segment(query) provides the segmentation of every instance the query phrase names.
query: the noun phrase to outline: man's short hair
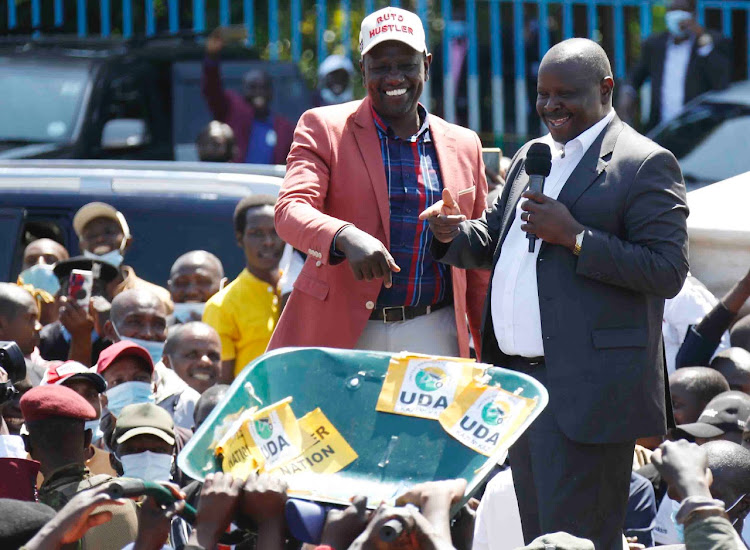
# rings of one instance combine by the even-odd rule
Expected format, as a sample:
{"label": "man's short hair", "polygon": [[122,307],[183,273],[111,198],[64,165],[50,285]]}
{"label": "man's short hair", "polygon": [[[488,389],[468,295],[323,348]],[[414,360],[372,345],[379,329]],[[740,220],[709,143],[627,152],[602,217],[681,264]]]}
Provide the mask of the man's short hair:
{"label": "man's short hair", "polygon": [[185,333],[190,331],[197,330],[216,333],[218,339],[218,334],[213,327],[200,321],[192,321],[186,323],[173,325],[169,329],[167,338],[164,347],[164,355],[172,355],[177,349]]}
{"label": "man's short hair", "polygon": [[678,384],[682,386],[701,403],[706,404],[719,394],[730,390],[728,382],[723,375],[716,370],[711,368],[697,366],[677,369],[670,377],[670,383]]}
{"label": "man's short hair", "polygon": [[597,43],[589,39],[583,38],[571,38],[557,44],[550,49],[544,56],[542,61],[542,65],[552,62],[564,62],[573,61],[584,67],[594,82],[598,83],[607,76],[613,77],[610,61],[604,49]]}
{"label": "man's short hair", "polygon": [[235,231],[238,233],[244,233],[245,229],[247,211],[251,208],[265,206],[274,206],[276,203],[276,196],[265,194],[255,194],[243,198],[236,206],[233,217]]}
{"label": "man's short hair", "polygon": [[746,315],[735,323],[730,332],[730,343],[732,347],[740,347],[750,352],[750,315]]}
{"label": "man's short hair", "polygon": [[226,393],[230,386],[223,384],[217,384],[204,391],[201,395],[195,406],[193,415],[195,426],[199,427],[205,419],[216,406]]}
{"label": "man's short hair", "polygon": [[15,319],[18,314],[25,310],[26,304],[25,305],[26,297],[33,299],[28,291],[18,285],[11,283],[0,283],[0,317],[9,320]]}
{"label": "man's short hair", "polygon": [[[725,492],[733,491],[736,495],[750,492],[750,450],[730,441],[717,440],[708,442],[702,445],[707,454],[708,466],[713,473],[715,488],[713,484],[711,488],[713,494],[715,489],[720,487]],[[720,498],[733,495],[720,494],[715,497]],[[727,505],[733,504],[727,501]]]}

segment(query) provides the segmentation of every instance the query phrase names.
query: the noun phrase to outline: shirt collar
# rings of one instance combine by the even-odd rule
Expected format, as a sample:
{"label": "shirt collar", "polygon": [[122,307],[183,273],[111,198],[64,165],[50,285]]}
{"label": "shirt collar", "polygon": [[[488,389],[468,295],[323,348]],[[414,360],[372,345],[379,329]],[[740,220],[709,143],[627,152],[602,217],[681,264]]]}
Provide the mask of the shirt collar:
{"label": "shirt collar", "polygon": [[564,144],[556,142],[551,138],[551,134],[546,134],[554,148],[554,152],[559,156],[564,156],[565,153],[569,153],[574,148],[580,147],[583,155],[585,154],[607,125],[611,122],[615,115],[615,110],[611,109],[609,113],[601,120],[580,134],[575,138]]}
{"label": "shirt collar", "polygon": [[[419,117],[422,122],[421,126],[417,132],[408,140],[413,142],[423,138],[426,141],[430,141],[429,126],[429,114],[421,103],[419,103],[417,109]],[[371,105],[371,111],[376,128],[379,134],[385,136],[398,139],[398,138],[393,131],[391,126],[384,121],[377,113]]]}

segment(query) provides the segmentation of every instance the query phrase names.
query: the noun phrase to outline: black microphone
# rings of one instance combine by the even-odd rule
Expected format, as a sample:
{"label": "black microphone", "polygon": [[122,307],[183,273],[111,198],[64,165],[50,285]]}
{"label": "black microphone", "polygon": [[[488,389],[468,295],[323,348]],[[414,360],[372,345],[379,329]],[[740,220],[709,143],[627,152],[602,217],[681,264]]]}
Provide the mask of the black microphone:
{"label": "black microphone", "polygon": [[[549,175],[551,168],[551,151],[549,145],[542,143],[534,143],[528,150],[525,163],[525,169],[530,179],[529,190],[534,192],[543,193],[544,184],[545,178]],[[529,241],[528,253],[533,253],[535,249],[535,242],[537,237],[532,233],[527,233],[526,236]]]}

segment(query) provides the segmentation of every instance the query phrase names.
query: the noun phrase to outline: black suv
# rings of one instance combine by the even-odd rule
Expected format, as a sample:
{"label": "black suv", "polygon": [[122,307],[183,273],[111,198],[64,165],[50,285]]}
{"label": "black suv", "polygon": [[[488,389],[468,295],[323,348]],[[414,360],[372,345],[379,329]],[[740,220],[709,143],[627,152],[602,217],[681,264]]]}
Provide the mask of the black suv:
{"label": "black suv", "polygon": [[[205,49],[194,35],[124,41],[113,39],[80,39],[76,37],[5,38],[0,41],[0,159],[45,158],[175,160],[197,160],[194,143],[199,130],[212,119],[200,91],[201,67]],[[237,47],[225,49],[222,67],[224,83],[227,88],[239,88],[243,73],[260,66],[270,74],[274,82],[273,108],[293,120],[312,105],[312,94],[305,84],[297,67],[293,63],[260,61],[253,50]]]}

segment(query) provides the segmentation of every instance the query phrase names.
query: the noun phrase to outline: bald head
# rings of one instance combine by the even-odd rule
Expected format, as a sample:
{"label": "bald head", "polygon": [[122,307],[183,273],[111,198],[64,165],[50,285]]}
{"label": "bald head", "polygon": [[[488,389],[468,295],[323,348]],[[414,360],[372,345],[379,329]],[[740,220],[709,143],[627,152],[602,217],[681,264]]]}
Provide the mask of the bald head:
{"label": "bald head", "polygon": [[677,370],[669,375],[669,385],[672,398],[674,416],[678,425],[691,423],[696,421],[707,404],[717,395],[730,389],[728,383],[722,374],[712,368],[704,367],[685,367]]}
{"label": "bald head", "polygon": [[750,351],[750,315],[747,315],[736,322],[733,326],[730,332],[730,342],[732,347],[740,347],[746,350]]}
{"label": "bald head", "polygon": [[219,384],[213,386],[202,393],[201,397],[197,402],[194,411],[194,425],[197,430],[205,420],[224,396],[230,387],[224,384]]}
{"label": "bald head", "polygon": [[712,360],[710,364],[711,368],[715,369],[725,377],[731,389],[744,392],[750,394],[750,352],[740,347],[732,347],[717,354]]}
{"label": "bald head", "polygon": [[23,268],[26,269],[34,265],[41,264],[52,265],[60,261],[69,259],[69,255],[66,249],[62,245],[55,241],[47,238],[43,238],[34,241],[27,245],[24,251],[23,260]]}
{"label": "bald head", "polygon": [[201,250],[196,250],[184,254],[175,261],[170,271],[170,278],[168,282],[168,287],[174,303],[197,302],[205,302],[219,290],[221,282],[224,276],[224,270],[221,261],[212,253]]}
{"label": "bald head", "polygon": [[32,304],[36,303],[30,293],[23,288],[15,284],[9,283],[0,283],[0,317],[8,320],[12,320],[20,313],[28,308]]}
{"label": "bald head", "polygon": [[583,38],[573,38],[560,42],[549,49],[542,59],[539,70],[552,65],[559,66],[564,66],[571,70],[586,76],[593,82],[597,84],[607,77],[612,77],[612,69],[606,52],[599,44],[591,40]]}
{"label": "bald head", "polygon": [[166,323],[167,311],[166,306],[154,293],[146,289],[138,288],[123,291],[112,300],[110,312],[110,319],[105,326],[108,338],[115,342],[125,338],[138,338],[146,340],[163,342],[166,338]]}
{"label": "bald head", "polygon": [[591,40],[577,38],[564,41],[551,48],[543,58],[538,72],[536,110],[541,119],[549,129],[552,139],[557,143],[564,144],[574,139],[606,117],[612,109],[612,94],[614,86],[610,64],[605,52],[600,46]]}
{"label": "bald head", "polygon": [[706,442],[702,447],[706,452],[708,459],[708,465],[713,475],[714,481],[710,489],[713,496],[724,501],[728,507],[741,495],[750,492],[750,451],[735,443],[721,440]]}

